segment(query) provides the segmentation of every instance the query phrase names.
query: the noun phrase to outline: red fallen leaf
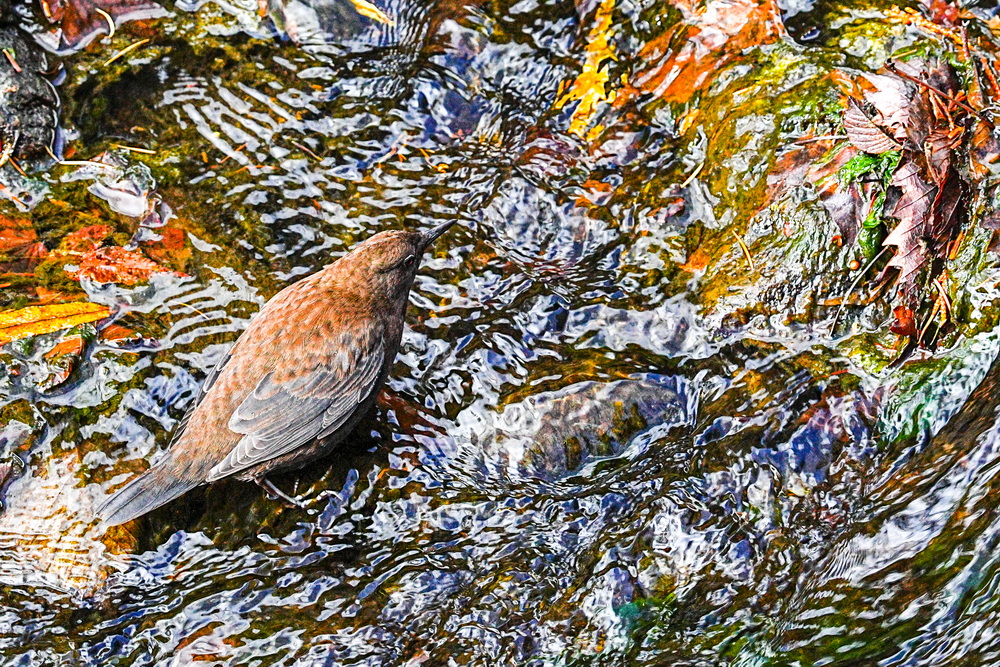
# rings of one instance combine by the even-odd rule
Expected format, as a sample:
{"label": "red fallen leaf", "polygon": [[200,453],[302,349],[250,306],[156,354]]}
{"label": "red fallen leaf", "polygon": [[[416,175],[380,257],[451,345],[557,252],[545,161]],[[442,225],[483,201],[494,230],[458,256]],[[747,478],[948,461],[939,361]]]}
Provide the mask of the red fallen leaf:
{"label": "red fallen leaf", "polygon": [[150,0],[40,0],[43,11],[52,23],[59,23],[59,28],[53,33],[40,35],[39,40],[43,45],[57,53],[63,54],[83,48],[100,34],[110,34],[111,28],[108,19],[100,11],[106,12],[117,27],[129,21],[159,18],[168,14],[161,6]]}
{"label": "red fallen leaf", "polygon": [[877,125],[865,114],[860,105],[854,98],[848,98],[848,107],[844,116],[844,128],[852,144],[860,150],[872,154],[881,154],[891,150],[901,150],[901,145],[893,139],[882,129]]}
{"label": "red fallen leaf", "polygon": [[707,85],[720,68],[750,47],[773,43],[785,35],[779,7],[774,0],[710,0],[698,9],[695,2],[674,1],[684,14],[685,23],[648,43],[639,53],[638,62],[651,63],[651,67],[639,72],[616,99],[616,107],[644,91],[670,102],[687,102],[698,91]]}
{"label": "red fallen leaf", "polygon": [[139,253],[117,246],[101,247],[81,257],[75,276],[78,279],[86,278],[99,283],[119,283],[129,285],[147,281],[152,274],[170,271]]}
{"label": "red fallen leaf", "polygon": [[895,317],[895,321],[890,327],[890,331],[898,335],[916,339],[919,334],[916,325],[915,316],[913,310],[906,306],[896,306],[893,311]]}

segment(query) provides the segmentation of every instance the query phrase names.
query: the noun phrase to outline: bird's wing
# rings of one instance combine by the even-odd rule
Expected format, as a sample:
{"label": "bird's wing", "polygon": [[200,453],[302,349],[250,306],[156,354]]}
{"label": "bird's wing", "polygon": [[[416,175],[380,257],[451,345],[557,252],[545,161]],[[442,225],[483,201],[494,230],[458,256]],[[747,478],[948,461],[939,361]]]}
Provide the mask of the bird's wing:
{"label": "bird's wing", "polygon": [[175,429],[167,446],[168,449],[181,439],[195,410],[201,404],[218,377],[226,365],[232,357],[232,350],[229,350],[217,364],[209,371],[201,385],[199,390]]}
{"label": "bird's wing", "polygon": [[346,330],[331,339],[319,341],[316,350],[309,351],[291,373],[277,370],[265,375],[232,415],[228,424],[229,429],[244,436],[230,453],[210,471],[207,481],[211,482],[247,469],[287,453],[312,440],[332,433],[345,423],[361,403],[375,391],[384,361],[384,337],[377,327],[360,327],[354,330]]}

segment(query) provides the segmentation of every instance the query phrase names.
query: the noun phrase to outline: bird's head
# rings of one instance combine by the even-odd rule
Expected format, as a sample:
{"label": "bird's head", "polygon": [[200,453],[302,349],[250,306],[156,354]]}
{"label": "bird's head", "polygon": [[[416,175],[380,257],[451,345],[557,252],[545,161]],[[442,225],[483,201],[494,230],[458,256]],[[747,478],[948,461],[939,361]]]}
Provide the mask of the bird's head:
{"label": "bird's head", "polygon": [[364,284],[369,294],[373,296],[404,304],[419,266],[424,251],[453,225],[452,221],[437,226],[425,232],[403,231],[387,231],[376,234],[358,245],[337,263],[350,274],[350,280]]}

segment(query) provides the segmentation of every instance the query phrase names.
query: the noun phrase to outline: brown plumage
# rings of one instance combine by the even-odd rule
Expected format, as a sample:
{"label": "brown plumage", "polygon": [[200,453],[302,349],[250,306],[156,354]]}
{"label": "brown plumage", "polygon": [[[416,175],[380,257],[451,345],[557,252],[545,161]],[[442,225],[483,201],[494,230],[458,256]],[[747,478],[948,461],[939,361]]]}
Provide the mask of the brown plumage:
{"label": "brown plumage", "polygon": [[372,406],[397,354],[410,290],[424,250],[451,226],[448,222],[425,233],[393,231],[376,234],[331,265],[279,292],[263,307],[218,366],[209,374],[195,403],[162,459],[103,503],[97,512],[107,525],[117,525],[143,515],[199,485],[232,476],[257,483],[284,497],[266,478],[267,473],[299,467],[324,454],[342,440]]}

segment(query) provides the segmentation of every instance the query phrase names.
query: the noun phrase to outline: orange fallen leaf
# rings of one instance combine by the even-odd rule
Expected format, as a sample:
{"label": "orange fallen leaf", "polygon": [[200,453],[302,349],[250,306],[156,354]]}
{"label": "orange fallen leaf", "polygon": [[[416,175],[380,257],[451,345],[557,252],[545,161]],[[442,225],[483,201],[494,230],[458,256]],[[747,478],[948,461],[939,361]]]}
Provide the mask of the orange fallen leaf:
{"label": "orange fallen leaf", "polygon": [[39,384],[39,388],[43,391],[48,391],[63,384],[69,379],[76,367],[85,346],[83,335],[75,334],[63,338],[52,348],[43,355],[47,363],[48,375]]}
{"label": "orange fallen leaf", "polygon": [[111,227],[107,225],[98,224],[96,225],[91,225],[67,234],[60,244],[59,250],[71,254],[77,254],[90,252],[97,248],[113,231]]}
{"label": "orange fallen leaf", "polygon": [[710,261],[710,257],[705,251],[699,248],[690,254],[686,262],[679,267],[681,270],[692,273],[704,271]]}
{"label": "orange fallen leaf", "polygon": [[42,306],[33,306],[11,311],[0,312],[0,345],[23,338],[50,333],[82,324],[100,320],[110,316],[110,311],[106,306],[88,302],[77,302]]}
{"label": "orange fallen leaf", "polygon": [[187,243],[187,236],[185,230],[175,227],[163,227],[156,232],[159,238],[142,242],[142,249],[145,254],[154,261],[172,266],[183,266],[191,254],[191,248]]}
{"label": "orange fallen leaf", "polygon": [[11,218],[0,214],[0,254],[7,256],[7,261],[0,261],[0,272],[9,273],[31,273],[36,265],[48,254],[45,245],[38,241],[34,228],[29,220]]}
{"label": "orange fallen leaf", "polygon": [[587,206],[591,204],[598,205],[604,205],[614,190],[610,184],[604,182],[590,179],[581,184],[584,191],[576,200],[577,205],[582,206]]}
{"label": "orange fallen leaf", "polygon": [[638,73],[616,101],[616,106],[646,91],[665,101],[684,103],[708,84],[723,66],[749,48],[775,42],[785,35],[779,7],[774,0],[710,0],[702,6],[698,3],[675,0],[670,4],[680,7],[686,22],[649,42],[639,53],[637,62],[650,63],[650,67]]}
{"label": "orange fallen leaf", "polygon": [[51,360],[64,356],[71,355],[78,355],[83,351],[84,345],[84,340],[81,335],[75,334],[64,338],[44,354],[45,358]]}
{"label": "orange fallen leaf", "polygon": [[140,336],[134,330],[117,324],[112,324],[107,326],[100,331],[100,340],[107,342],[118,342],[135,338]]}
{"label": "orange fallen leaf", "polygon": [[76,279],[86,278],[99,283],[118,283],[130,285],[147,281],[152,274],[169,271],[165,268],[141,254],[118,246],[110,246],[96,249],[84,255],[79,261],[78,269],[75,274]]}

